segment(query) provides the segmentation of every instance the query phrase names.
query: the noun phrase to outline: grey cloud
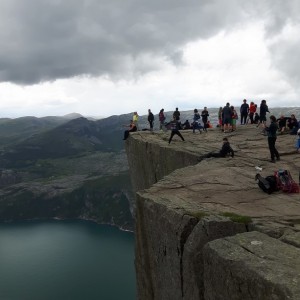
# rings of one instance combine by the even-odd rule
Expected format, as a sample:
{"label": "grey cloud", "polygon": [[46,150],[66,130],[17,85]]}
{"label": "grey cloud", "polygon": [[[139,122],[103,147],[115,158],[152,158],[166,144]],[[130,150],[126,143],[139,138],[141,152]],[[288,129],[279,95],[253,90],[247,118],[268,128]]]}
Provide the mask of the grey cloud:
{"label": "grey cloud", "polygon": [[[159,64],[144,63],[143,56],[165,58],[175,64],[181,63],[181,49],[188,42],[202,38],[207,38],[213,36],[221,30],[232,30],[245,19],[260,17],[264,17],[269,31],[278,30],[278,26],[282,27],[287,17],[298,1],[289,0],[294,5],[278,0],[252,1],[226,0],[192,0],[188,1],[176,0],[68,0],[2,0],[0,4],[0,24],[1,28],[0,37],[2,46],[0,50],[0,80],[13,82],[21,84],[33,84],[38,82],[83,75],[96,76],[103,75],[113,78],[125,76],[135,76],[159,68]],[[286,9],[280,9],[281,2]],[[293,13],[292,18],[298,17]]]}

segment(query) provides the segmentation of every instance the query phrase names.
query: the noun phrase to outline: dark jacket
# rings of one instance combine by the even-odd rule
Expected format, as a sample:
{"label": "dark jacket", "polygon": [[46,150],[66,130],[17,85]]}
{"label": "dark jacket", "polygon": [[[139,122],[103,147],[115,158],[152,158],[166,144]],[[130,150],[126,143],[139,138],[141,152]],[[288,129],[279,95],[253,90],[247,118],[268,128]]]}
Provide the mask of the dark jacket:
{"label": "dark jacket", "polygon": [[222,147],[220,151],[220,155],[223,157],[227,157],[225,156],[230,155],[233,157],[234,157],[234,152],[232,148],[231,147],[229,142],[224,142]]}
{"label": "dark jacket", "polygon": [[151,111],[148,115],[148,120],[149,122],[153,122],[154,120],[154,116],[152,112]]}
{"label": "dark jacket", "polygon": [[277,135],[278,126],[276,122],[271,122],[270,126],[265,128],[267,132],[268,137],[276,137]]}
{"label": "dark jacket", "polygon": [[266,113],[269,112],[268,107],[266,104],[262,103],[260,106],[260,116],[263,117],[261,116],[266,116]]}
{"label": "dark jacket", "polygon": [[179,123],[177,120],[173,120],[166,124],[166,126],[167,126],[173,131],[178,131],[180,128]]}
{"label": "dark jacket", "polygon": [[176,120],[180,120],[180,112],[177,110],[175,110],[173,114],[173,117],[177,118],[176,119]]}
{"label": "dark jacket", "polygon": [[204,123],[207,123],[208,118],[209,114],[207,110],[203,110],[201,114],[202,120]]}
{"label": "dark jacket", "polygon": [[249,111],[249,105],[247,103],[243,103],[240,108],[240,113],[245,114],[247,114]]}
{"label": "dark jacket", "polygon": [[232,110],[231,107],[226,105],[223,109],[222,114],[223,118],[226,119],[231,119],[232,114]]}

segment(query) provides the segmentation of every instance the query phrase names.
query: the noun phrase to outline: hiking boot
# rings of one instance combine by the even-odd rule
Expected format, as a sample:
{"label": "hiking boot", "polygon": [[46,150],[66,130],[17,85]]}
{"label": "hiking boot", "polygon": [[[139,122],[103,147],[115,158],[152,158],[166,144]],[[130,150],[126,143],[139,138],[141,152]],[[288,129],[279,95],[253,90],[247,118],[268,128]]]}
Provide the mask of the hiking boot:
{"label": "hiking boot", "polygon": [[280,157],[277,157],[277,161],[280,161]]}
{"label": "hiking boot", "polygon": [[272,163],[275,163],[275,160],[273,159],[269,161]]}

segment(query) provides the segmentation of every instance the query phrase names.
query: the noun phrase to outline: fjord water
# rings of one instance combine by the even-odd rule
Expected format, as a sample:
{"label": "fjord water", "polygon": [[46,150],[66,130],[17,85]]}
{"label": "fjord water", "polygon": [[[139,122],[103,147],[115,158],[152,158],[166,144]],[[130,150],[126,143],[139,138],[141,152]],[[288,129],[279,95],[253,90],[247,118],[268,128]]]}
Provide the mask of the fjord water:
{"label": "fjord water", "polygon": [[136,298],[134,264],[134,234],[121,231],[114,227],[81,221],[48,221],[46,222],[26,222],[6,224],[0,224],[0,299],[13,300],[83,300],[120,300],[131,300]]}

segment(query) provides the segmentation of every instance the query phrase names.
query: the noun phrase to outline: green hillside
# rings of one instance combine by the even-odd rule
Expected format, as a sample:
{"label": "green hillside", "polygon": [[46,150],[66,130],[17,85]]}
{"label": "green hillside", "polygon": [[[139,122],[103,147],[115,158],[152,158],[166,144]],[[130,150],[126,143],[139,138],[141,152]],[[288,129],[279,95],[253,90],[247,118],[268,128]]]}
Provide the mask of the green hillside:
{"label": "green hillside", "polygon": [[40,118],[30,116],[13,119],[5,118],[0,118],[0,147],[6,146],[10,144],[17,143],[26,139],[34,135],[54,128],[60,125],[69,121],[71,117],[76,118],[80,117],[80,115],[75,115],[71,116],[60,117],[52,116]]}
{"label": "green hillside", "polygon": [[54,117],[38,118],[29,117],[12,120],[0,119],[0,139],[2,139],[0,161],[0,220],[4,221],[13,220],[55,218],[77,218],[93,220],[102,223],[114,224],[122,228],[133,229],[133,219],[131,214],[132,206],[132,194],[128,171],[127,159],[123,147],[122,133],[124,129],[122,125],[128,117],[124,116],[115,116],[105,119],[94,121],[81,117],[72,120],[58,119]]}

